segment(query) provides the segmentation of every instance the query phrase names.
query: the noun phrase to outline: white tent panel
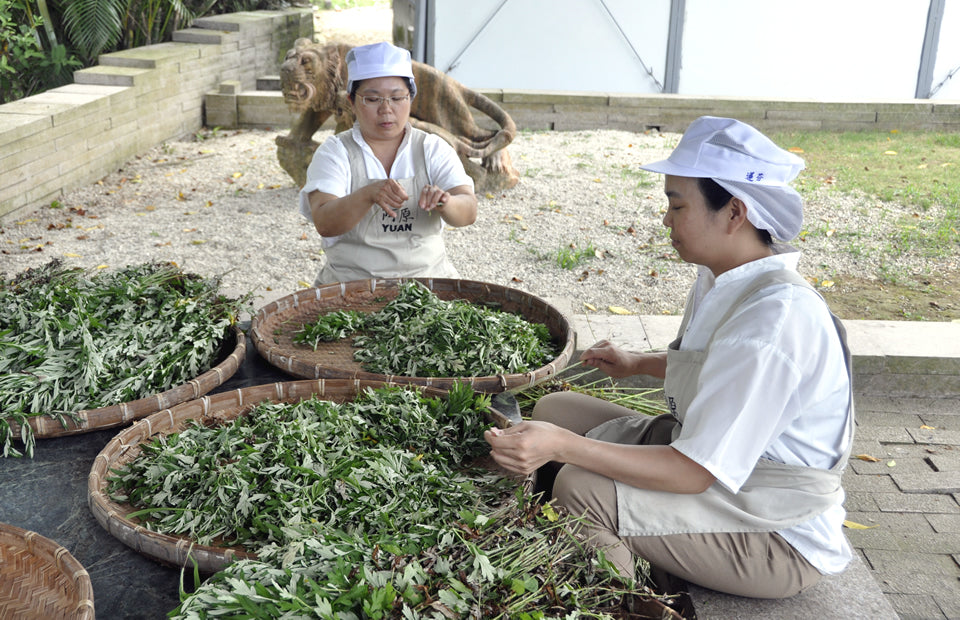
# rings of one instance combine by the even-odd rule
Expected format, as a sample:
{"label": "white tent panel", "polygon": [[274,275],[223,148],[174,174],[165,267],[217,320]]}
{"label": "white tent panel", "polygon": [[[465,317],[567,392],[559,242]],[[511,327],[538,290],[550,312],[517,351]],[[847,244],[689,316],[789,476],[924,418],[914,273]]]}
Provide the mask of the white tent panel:
{"label": "white tent panel", "polygon": [[432,29],[433,65],[472,88],[591,91],[633,93],[658,93],[663,83],[670,4],[670,0],[474,0],[468,2],[436,1]]}
{"label": "white tent panel", "polygon": [[775,98],[801,98],[837,100],[871,98],[909,99],[915,96],[918,64],[923,44],[928,6],[927,2],[909,2],[865,0],[807,0],[803,2],[771,2],[767,0],[737,0],[733,2],[717,2],[713,0],[687,0],[679,91],[686,94]]}

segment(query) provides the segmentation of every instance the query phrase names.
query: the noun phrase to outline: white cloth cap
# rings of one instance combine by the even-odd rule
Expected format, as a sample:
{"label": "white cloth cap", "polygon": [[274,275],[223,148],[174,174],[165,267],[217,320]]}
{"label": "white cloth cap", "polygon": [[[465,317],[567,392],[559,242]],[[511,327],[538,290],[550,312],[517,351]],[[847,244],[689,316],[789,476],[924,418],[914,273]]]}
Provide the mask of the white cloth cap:
{"label": "white cloth cap", "polygon": [[407,80],[410,90],[411,98],[416,95],[416,88],[413,72],[410,52],[403,48],[397,47],[387,42],[381,42],[352,48],[347,52],[346,59],[348,73],[347,92],[352,94],[354,82],[366,79],[391,76],[403,77]]}
{"label": "white cloth cap", "polygon": [[735,119],[704,116],[692,122],[668,159],[640,166],[644,170],[675,176],[712,179],[746,204],[748,221],[759,229],[768,230],[774,238],[787,242],[798,235],[802,227],[802,197],[788,185],[806,165],[801,158],[781,148],[754,127]]}

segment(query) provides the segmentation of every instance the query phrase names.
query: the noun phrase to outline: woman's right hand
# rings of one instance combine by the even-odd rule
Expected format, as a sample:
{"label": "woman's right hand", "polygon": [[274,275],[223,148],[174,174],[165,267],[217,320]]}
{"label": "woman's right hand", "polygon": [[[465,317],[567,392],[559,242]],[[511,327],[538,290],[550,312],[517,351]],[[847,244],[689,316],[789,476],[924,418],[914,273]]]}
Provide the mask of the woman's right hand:
{"label": "woman's right hand", "polygon": [[622,378],[642,374],[660,378],[664,378],[666,367],[666,353],[662,352],[638,353],[625,351],[607,340],[601,340],[583,352],[579,359],[584,365],[596,368],[613,378]]}
{"label": "woman's right hand", "polygon": [[409,199],[407,192],[400,183],[393,179],[384,179],[386,180],[377,181],[363,188],[369,192],[371,202],[377,205],[392,218],[396,217],[396,210],[401,208],[405,202]]}

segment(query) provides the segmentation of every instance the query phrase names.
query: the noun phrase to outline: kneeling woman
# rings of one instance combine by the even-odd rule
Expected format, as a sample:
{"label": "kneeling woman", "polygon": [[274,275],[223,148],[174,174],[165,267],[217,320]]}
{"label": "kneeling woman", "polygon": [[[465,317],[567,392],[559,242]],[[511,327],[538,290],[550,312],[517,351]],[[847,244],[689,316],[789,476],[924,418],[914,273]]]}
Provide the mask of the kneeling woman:
{"label": "kneeling woman", "polygon": [[632,575],[635,555],[691,583],[737,595],[767,598],[789,597],[816,584],[822,575],[842,572],[853,556],[841,528],[845,516],[841,478],[852,445],[853,411],[848,354],[843,329],[820,297],[797,272],[799,252],[772,240],[790,240],[800,233],[803,201],[788,185],[805,165],[800,158],[780,148],[753,127],[732,119],[703,117],[692,123],[669,159],[640,167],[664,174],[668,207],[663,222],[681,259],[698,265],[698,277],[689,295],[679,335],[666,352],[632,353],[603,340],[584,352],[581,361],[617,379],[639,373],[662,378],[670,413],[652,418],[583,394],[567,392],[544,396],[535,407],[532,419],[504,431],[486,432],[495,461],[515,472],[530,473],[549,463],[562,463],[552,490],[556,502],[585,518],[583,532],[623,574]]}

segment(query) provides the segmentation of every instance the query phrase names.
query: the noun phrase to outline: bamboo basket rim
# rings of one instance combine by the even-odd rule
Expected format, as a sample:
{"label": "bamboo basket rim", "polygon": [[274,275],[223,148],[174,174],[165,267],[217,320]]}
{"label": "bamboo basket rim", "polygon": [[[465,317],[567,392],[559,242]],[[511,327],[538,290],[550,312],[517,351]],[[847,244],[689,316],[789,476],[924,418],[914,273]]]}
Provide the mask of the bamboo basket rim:
{"label": "bamboo basket rim", "polygon": [[[35,532],[5,523],[0,523],[0,584],[12,586],[0,588],[0,595],[10,595],[10,599],[0,596],[0,616],[22,617],[67,618],[78,620],[93,620],[95,616],[93,588],[89,574],[80,562],[64,547],[54,541]],[[27,555],[34,561],[21,561]],[[18,615],[30,612],[30,616]]]}
{"label": "bamboo basket rim", "polygon": [[[306,379],[341,378],[414,384],[447,389],[455,382],[466,382],[476,391],[490,393],[529,388],[562,372],[571,361],[575,347],[575,333],[571,321],[557,308],[545,300],[528,292],[496,284],[472,280],[441,278],[375,278],[324,285],[300,290],[263,306],[252,317],[248,333],[256,350],[271,365],[294,376]],[[469,377],[417,377],[371,373],[361,369],[337,367],[310,360],[305,347],[296,348],[279,344],[272,337],[270,326],[314,306],[320,306],[332,311],[345,304],[347,296],[374,295],[395,292],[402,282],[416,280],[438,295],[475,302],[502,302],[516,308],[524,319],[531,320],[530,314],[542,315],[547,319],[534,321],[546,323],[558,352],[552,361],[531,372]],[[323,350],[325,343],[321,343],[317,349]],[[338,346],[336,342],[326,346]]]}
{"label": "bamboo basket rim", "polygon": [[[205,396],[147,416],[118,433],[96,457],[88,477],[88,505],[99,523],[113,536],[136,551],[162,563],[179,568],[192,568],[195,564],[201,572],[209,574],[217,572],[236,560],[257,558],[255,554],[236,547],[202,545],[185,536],[165,534],[149,530],[135,518],[127,517],[135,510],[128,504],[120,504],[111,500],[105,490],[111,470],[132,460],[139,452],[139,445],[159,435],[181,431],[191,420],[214,419],[225,422],[244,414],[261,402],[296,402],[314,396],[345,399],[354,397],[368,387],[402,386],[421,390],[427,395],[445,397],[446,390],[414,385],[374,381],[339,379],[319,379],[269,383]],[[492,417],[502,425],[496,416]]]}
{"label": "bamboo basket rim", "polygon": [[[76,411],[80,423],[65,417],[66,426],[50,415],[28,416],[28,422],[36,439],[49,438],[91,432],[124,425],[162,410],[200,397],[229,380],[239,369],[246,354],[246,337],[239,325],[235,324],[230,327],[221,347],[228,348],[233,340],[232,351],[221,361],[207,371],[181,385],[175,386],[165,391],[135,400],[98,408]],[[11,436],[20,436],[20,425],[11,422]]]}

